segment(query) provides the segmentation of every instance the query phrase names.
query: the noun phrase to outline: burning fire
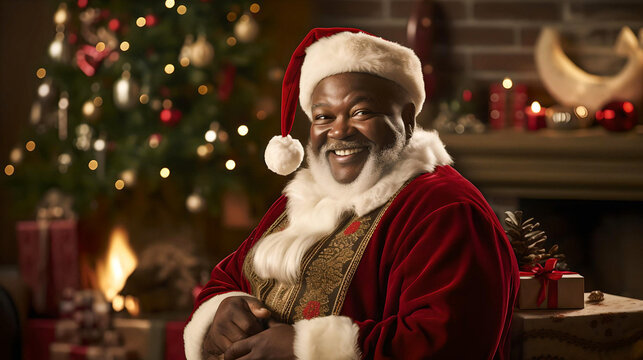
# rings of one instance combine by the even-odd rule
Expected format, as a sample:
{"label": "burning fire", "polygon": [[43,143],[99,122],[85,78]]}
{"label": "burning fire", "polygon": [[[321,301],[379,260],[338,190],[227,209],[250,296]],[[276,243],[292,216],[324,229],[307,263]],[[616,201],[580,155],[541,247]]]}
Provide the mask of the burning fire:
{"label": "burning fire", "polygon": [[100,289],[108,301],[112,302],[124,286],[128,276],[133,272],[137,265],[137,259],[128,242],[128,234],[123,228],[117,227],[112,232],[107,253],[104,259],[97,264],[97,270],[98,284]]}

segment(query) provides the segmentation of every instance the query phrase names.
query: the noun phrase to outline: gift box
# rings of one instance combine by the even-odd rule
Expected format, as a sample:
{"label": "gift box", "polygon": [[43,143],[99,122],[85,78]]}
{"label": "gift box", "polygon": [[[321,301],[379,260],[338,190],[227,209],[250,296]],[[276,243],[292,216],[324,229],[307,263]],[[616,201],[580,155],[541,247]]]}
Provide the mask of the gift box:
{"label": "gift box", "polygon": [[585,360],[614,359],[642,359],[643,352],[643,301],[604,293],[604,301],[596,303],[589,302],[589,293],[584,293],[585,308],[577,310],[514,310],[511,328],[511,359],[581,359]]}
{"label": "gift box", "polygon": [[85,346],[66,343],[52,343],[50,346],[50,359],[53,360],[126,360],[128,356],[125,347],[114,346],[110,347],[96,346]]}
{"label": "gift box", "polygon": [[490,84],[489,111],[489,124],[492,129],[499,129],[515,127],[516,128],[524,128],[526,120],[524,111],[527,101],[527,87],[522,84],[516,84],[506,87],[499,83]]}
{"label": "gift box", "polygon": [[520,309],[578,309],[584,307],[583,292],[584,294],[584,280],[583,276],[572,272],[555,270],[556,259],[550,259],[546,262],[544,267],[538,264],[529,271],[520,271],[520,285],[517,306]]}
{"label": "gift box", "polygon": [[19,255],[19,264],[21,276],[31,292],[33,309],[36,314],[54,316],[58,315],[58,307],[65,289],[79,289],[78,243],[77,230],[77,222],[73,220],[39,220],[18,222],[16,226]]}
{"label": "gift box", "polygon": [[22,346],[24,360],[50,360],[50,351],[49,347],[51,343],[55,341],[56,327],[56,319],[28,319],[25,324],[24,335]]}
{"label": "gift box", "polygon": [[165,360],[185,360],[184,344],[183,337],[183,332],[186,322],[184,321],[168,321],[166,325],[165,338]]}
{"label": "gift box", "polygon": [[114,329],[122,336],[126,350],[137,359],[144,360],[154,360],[163,359],[165,339],[165,321],[160,319],[135,319],[117,318],[113,320]]}

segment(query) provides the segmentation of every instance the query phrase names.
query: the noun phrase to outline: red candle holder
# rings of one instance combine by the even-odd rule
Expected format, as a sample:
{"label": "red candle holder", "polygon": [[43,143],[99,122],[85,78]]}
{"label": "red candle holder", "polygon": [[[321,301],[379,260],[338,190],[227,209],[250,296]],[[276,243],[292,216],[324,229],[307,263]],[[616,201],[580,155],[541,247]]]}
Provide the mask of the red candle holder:
{"label": "red candle holder", "polygon": [[525,112],[527,119],[527,129],[530,131],[535,131],[546,127],[546,119],[545,112],[546,114],[546,109],[542,107],[537,101],[533,101],[531,105],[525,108]]}

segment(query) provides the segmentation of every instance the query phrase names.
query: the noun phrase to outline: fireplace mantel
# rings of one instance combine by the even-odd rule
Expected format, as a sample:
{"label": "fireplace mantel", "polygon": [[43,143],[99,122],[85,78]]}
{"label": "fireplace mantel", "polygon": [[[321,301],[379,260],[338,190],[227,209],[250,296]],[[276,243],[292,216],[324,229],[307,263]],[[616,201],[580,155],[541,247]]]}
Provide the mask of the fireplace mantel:
{"label": "fireplace mantel", "polygon": [[494,131],[482,134],[444,134],[440,135],[455,162],[455,168],[474,184],[487,196],[542,199],[567,199],[643,201],[643,125],[628,133],[612,133],[598,127],[588,129],[565,131],[546,129],[535,132],[508,130]]}

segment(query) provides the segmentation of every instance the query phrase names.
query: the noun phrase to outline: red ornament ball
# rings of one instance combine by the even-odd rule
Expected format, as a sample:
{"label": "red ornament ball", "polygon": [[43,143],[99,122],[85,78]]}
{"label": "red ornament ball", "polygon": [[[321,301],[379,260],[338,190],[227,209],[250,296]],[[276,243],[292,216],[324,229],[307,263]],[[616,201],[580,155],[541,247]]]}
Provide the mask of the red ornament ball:
{"label": "red ornament ball", "polygon": [[146,19],[145,25],[149,27],[155,26],[157,24],[158,20],[158,19],[155,15],[151,14],[145,16],[145,21]]}
{"label": "red ornament ball", "polygon": [[108,22],[108,27],[111,31],[116,32],[120,27],[120,22],[118,19],[114,18]]}
{"label": "red ornament ball", "polygon": [[638,119],[636,110],[631,102],[627,101],[615,101],[609,103],[600,110],[596,112],[596,120],[605,128],[610,131],[626,131],[630,130],[636,126]]}
{"label": "red ornament ball", "polygon": [[85,8],[88,4],[88,0],[78,0],[77,3],[79,8]]}
{"label": "red ornament ball", "polygon": [[167,125],[173,125],[177,124],[180,120],[182,116],[182,112],[180,110],[176,109],[165,109],[161,111],[159,116],[161,121],[162,122]]}

